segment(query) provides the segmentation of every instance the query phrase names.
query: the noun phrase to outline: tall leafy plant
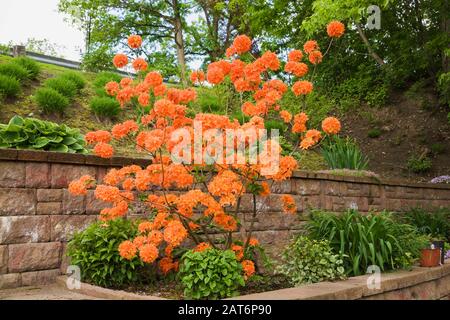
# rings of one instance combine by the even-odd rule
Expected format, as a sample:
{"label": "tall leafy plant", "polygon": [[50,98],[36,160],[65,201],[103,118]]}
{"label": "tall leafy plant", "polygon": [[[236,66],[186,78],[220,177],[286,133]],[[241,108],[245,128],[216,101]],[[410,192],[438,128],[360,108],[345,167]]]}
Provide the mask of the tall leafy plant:
{"label": "tall leafy plant", "polygon": [[327,239],[333,249],[341,255],[347,274],[354,275],[364,274],[370,265],[378,265],[382,271],[409,267],[419,255],[420,249],[426,246],[428,239],[419,235],[415,227],[405,224],[399,224],[392,219],[390,214],[386,213],[363,215],[353,210],[351,210],[339,216],[320,212],[314,212],[308,224],[309,235],[314,239]]}
{"label": "tall leafy plant", "polygon": [[331,138],[322,144],[322,154],[330,169],[342,169],[363,170],[367,169],[368,165],[368,158],[364,156],[362,152],[356,143],[352,139],[348,138],[342,138],[338,136],[331,137]]}

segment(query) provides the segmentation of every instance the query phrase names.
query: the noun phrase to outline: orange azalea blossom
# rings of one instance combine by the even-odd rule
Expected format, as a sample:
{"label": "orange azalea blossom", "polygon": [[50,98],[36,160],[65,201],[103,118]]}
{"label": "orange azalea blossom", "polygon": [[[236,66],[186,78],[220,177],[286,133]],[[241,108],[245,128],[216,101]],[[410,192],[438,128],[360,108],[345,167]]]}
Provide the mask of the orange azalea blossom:
{"label": "orange azalea blossom", "polygon": [[233,51],[238,54],[240,55],[247,52],[251,49],[252,43],[252,41],[248,36],[244,35],[240,35],[236,37],[232,45]]}
{"label": "orange azalea blossom", "polygon": [[317,42],[313,40],[309,40],[304,44],[304,48],[303,48],[306,53],[309,54],[314,51],[317,50],[319,50],[319,47]]}
{"label": "orange azalea blossom", "polygon": [[307,115],[303,112],[299,114],[294,116],[294,124],[292,128],[292,132],[295,133],[301,133],[306,131],[306,123],[308,120],[309,119]]}
{"label": "orange azalea blossom", "polygon": [[95,180],[95,179],[89,175],[85,175],[80,178],[80,179],[72,181],[69,185],[68,189],[70,193],[74,194],[75,195],[86,195],[87,193],[87,188],[96,181]]}
{"label": "orange azalea blossom", "polygon": [[146,237],[142,236],[138,236],[133,240],[133,243],[139,250],[147,241]]}
{"label": "orange azalea blossom", "polygon": [[306,150],[310,148],[316,144],[316,143],[313,138],[309,137],[305,137],[300,143],[300,145],[301,149]]}
{"label": "orange azalea blossom", "polygon": [[162,243],[163,239],[163,234],[161,231],[155,230],[151,230],[148,234],[148,243],[155,244],[153,245],[158,246]]}
{"label": "orange azalea blossom", "polygon": [[292,90],[296,96],[302,95],[306,95],[312,92],[313,88],[313,84],[311,82],[307,81],[296,81],[292,87]]}
{"label": "orange azalea blossom", "polygon": [[132,132],[137,132],[139,128],[135,121],[129,120],[128,120],[123,123],[113,126],[112,131],[111,130],[112,136],[116,139],[120,139],[126,136]]}
{"label": "orange azalea blossom", "polygon": [[176,220],[172,220],[167,223],[167,225],[164,230],[164,240],[169,244],[172,246],[177,246],[182,243],[181,242],[185,240],[187,236],[187,231],[184,227],[181,222]]}
{"label": "orange azalea blossom", "polygon": [[191,82],[195,84],[197,83],[201,83],[205,81],[205,73],[203,71],[199,70],[197,71],[193,71],[190,76],[190,78]]}
{"label": "orange azalea blossom", "polygon": [[291,62],[300,62],[303,58],[303,54],[301,50],[292,50],[288,55],[288,61]]}
{"label": "orange azalea blossom", "polygon": [[85,137],[86,141],[90,144],[99,143],[97,142],[109,143],[111,140],[111,135],[108,131],[102,130],[97,130],[99,131],[89,132],[85,135]]}
{"label": "orange azalea blossom", "polygon": [[288,214],[295,214],[297,210],[297,206],[296,206],[294,198],[290,195],[284,195],[281,197],[282,203],[283,211]]}
{"label": "orange azalea blossom", "polygon": [[159,262],[159,267],[163,274],[167,274],[172,270],[177,270],[178,262],[173,262],[173,259],[169,257],[163,257]]}
{"label": "orange azalea blossom", "polygon": [[315,65],[321,63],[323,57],[321,52],[317,50],[313,50],[309,55],[309,61],[313,64]]}
{"label": "orange azalea blossom", "polygon": [[114,81],[109,81],[105,86],[105,91],[106,91],[108,95],[113,96],[117,95],[120,89],[120,84]]}
{"label": "orange azalea blossom", "polygon": [[259,243],[258,239],[254,238],[250,238],[249,243],[250,246],[254,247],[259,245]]}
{"label": "orange azalea blossom", "polygon": [[139,104],[142,106],[148,106],[150,102],[150,97],[148,93],[143,93],[139,95],[138,100]]}
{"label": "orange azalea blossom", "polygon": [[156,87],[162,85],[163,83],[163,78],[159,72],[153,71],[147,74],[144,80],[145,83],[152,87]]}
{"label": "orange azalea blossom", "polygon": [[261,189],[260,195],[265,197],[269,195],[270,193],[270,188],[268,183],[264,181],[264,182],[261,183],[262,191]]}
{"label": "orange azalea blossom", "polygon": [[140,58],[136,58],[133,62],[132,65],[134,69],[134,70],[139,71],[145,71],[147,69],[148,65],[147,63],[144,59]]}
{"label": "orange azalea blossom", "polygon": [[285,66],[285,71],[289,73],[291,73],[298,77],[302,77],[306,75],[308,72],[308,66],[304,63],[292,61],[288,61]]}
{"label": "orange azalea blossom", "polygon": [[110,158],[113,156],[114,152],[114,150],[112,146],[106,143],[101,142],[96,144],[93,150],[96,155],[103,158]]}
{"label": "orange azalea blossom", "polygon": [[223,71],[220,67],[216,66],[212,66],[214,67],[208,67],[207,74],[207,79],[209,83],[214,84],[219,84],[224,80],[225,76],[224,72]]}
{"label": "orange azalea blossom", "polygon": [[236,259],[239,261],[243,259],[244,255],[244,248],[242,246],[238,245],[232,245],[231,248],[232,252],[233,250],[236,256]]}
{"label": "orange azalea blossom", "polygon": [[341,125],[339,120],[337,118],[333,117],[328,117],[322,121],[322,128],[325,133],[330,134],[335,134],[339,133],[341,129]]}
{"label": "orange azalea blossom", "polygon": [[292,119],[292,115],[287,111],[286,110],[282,110],[281,112],[280,110],[280,117],[282,118],[285,123],[289,123]]}
{"label": "orange azalea blossom", "polygon": [[125,259],[127,260],[131,260],[136,256],[137,250],[136,245],[132,242],[128,240],[126,240],[120,244],[118,248],[120,256]]}
{"label": "orange azalea blossom", "polygon": [[193,250],[193,251],[197,252],[201,252],[211,248],[211,245],[210,244],[205,242],[202,242],[198,244]]}
{"label": "orange azalea blossom", "polygon": [[120,86],[123,88],[126,88],[133,84],[133,79],[129,78],[122,78],[120,82]]}
{"label": "orange azalea blossom", "polygon": [[315,129],[310,129],[312,130],[308,130],[305,135],[306,138],[312,138],[315,143],[318,143],[321,139],[321,132]]}
{"label": "orange azalea blossom", "polygon": [[286,157],[281,157],[279,164],[279,170],[275,175],[267,176],[266,177],[266,178],[275,180],[276,181],[280,181],[285,180],[291,177],[293,172],[298,166],[297,161],[291,156],[284,156]]}
{"label": "orange azalea blossom", "polygon": [[128,57],[124,54],[116,54],[113,59],[113,63],[116,68],[121,68],[125,67],[128,63]]}
{"label": "orange azalea blossom", "polygon": [[139,256],[143,262],[148,263],[153,263],[157,258],[159,254],[158,248],[155,245],[151,244],[144,244],[139,250]]}
{"label": "orange azalea blossom", "polygon": [[345,28],[344,24],[338,21],[331,21],[327,26],[327,33],[329,37],[336,38],[340,38],[345,32]]}
{"label": "orange azalea blossom", "polygon": [[153,224],[151,222],[145,221],[146,222],[141,222],[138,226],[138,232],[142,234],[146,233],[152,230],[153,228]]}
{"label": "orange azalea blossom", "polygon": [[253,262],[254,261],[249,260],[245,260],[241,262],[245,277],[248,278],[252,276],[255,272],[255,266]]}
{"label": "orange azalea blossom", "polygon": [[128,37],[128,43],[129,47],[133,49],[137,49],[141,47],[142,43],[142,39],[141,36],[137,35],[132,35]]}

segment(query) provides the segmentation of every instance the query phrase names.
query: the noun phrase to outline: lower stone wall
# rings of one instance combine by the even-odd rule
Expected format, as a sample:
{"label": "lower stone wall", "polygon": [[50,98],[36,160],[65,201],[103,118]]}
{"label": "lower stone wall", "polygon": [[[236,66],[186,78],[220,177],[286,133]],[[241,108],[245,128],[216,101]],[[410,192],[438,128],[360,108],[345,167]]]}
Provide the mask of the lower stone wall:
{"label": "lower stone wall", "polygon": [[[148,160],[123,158],[118,157],[106,160],[88,155],[77,155],[48,152],[23,151],[0,149],[0,288],[5,288],[45,283],[53,280],[61,272],[65,272],[67,261],[65,255],[66,243],[74,232],[83,229],[96,219],[104,204],[94,198],[92,190],[85,197],[74,197],[67,191],[68,183],[88,173],[100,181],[109,168],[133,164],[144,166],[148,164]],[[411,184],[395,181],[379,181],[367,178],[345,177],[304,172],[296,172],[290,180],[272,184],[272,194],[258,205],[262,212],[254,222],[255,230],[254,234],[266,248],[270,255],[276,255],[295,233],[301,230],[309,209],[318,208],[333,211],[343,211],[349,208],[357,208],[363,212],[385,209],[395,211],[418,206],[431,208],[442,207],[450,207],[450,185]],[[292,194],[297,204],[298,212],[297,216],[287,216],[281,212],[281,198],[283,194]],[[241,208],[241,222],[251,223],[251,195],[244,195]],[[142,218],[145,212],[138,209],[129,216]]]}

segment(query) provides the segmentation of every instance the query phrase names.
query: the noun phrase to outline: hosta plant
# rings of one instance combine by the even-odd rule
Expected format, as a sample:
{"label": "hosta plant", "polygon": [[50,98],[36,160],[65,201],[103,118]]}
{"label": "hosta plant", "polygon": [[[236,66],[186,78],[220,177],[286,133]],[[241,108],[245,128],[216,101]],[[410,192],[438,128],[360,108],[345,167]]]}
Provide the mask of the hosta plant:
{"label": "hosta plant", "polygon": [[6,148],[29,149],[76,153],[87,153],[86,144],[84,137],[77,129],[73,129],[63,124],[59,125],[55,123],[32,118],[23,118],[19,116],[15,116],[9,120],[9,124],[0,124],[0,148]]}

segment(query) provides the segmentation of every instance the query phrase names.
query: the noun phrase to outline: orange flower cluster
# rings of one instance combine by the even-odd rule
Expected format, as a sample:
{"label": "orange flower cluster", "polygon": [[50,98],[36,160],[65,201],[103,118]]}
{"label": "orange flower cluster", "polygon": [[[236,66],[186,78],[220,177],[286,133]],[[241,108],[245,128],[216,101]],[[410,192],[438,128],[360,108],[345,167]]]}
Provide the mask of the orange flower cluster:
{"label": "orange flower cluster", "polygon": [[297,210],[297,206],[296,206],[294,198],[290,195],[284,195],[281,197],[283,210],[286,213],[291,214],[295,214]]}
{"label": "orange flower cluster", "polygon": [[89,187],[95,182],[94,178],[88,175],[83,176],[77,180],[75,180],[70,183],[68,188],[69,192],[75,195],[86,195],[88,187]]}
{"label": "orange flower cluster", "polygon": [[113,59],[113,63],[116,68],[121,68],[125,67],[128,63],[128,57],[124,54],[116,54]]}
{"label": "orange flower cluster", "polygon": [[339,133],[341,129],[341,125],[339,120],[337,118],[333,117],[328,117],[322,121],[322,128],[325,133],[330,134],[335,134]]}
{"label": "orange flower cluster", "polygon": [[338,21],[333,21],[329,23],[327,27],[327,33],[329,37],[336,38],[340,38],[345,32],[345,28],[344,24]]}
{"label": "orange flower cluster", "polygon": [[200,84],[204,82],[206,78],[205,77],[205,73],[203,71],[199,70],[197,71],[193,71],[190,76],[190,79],[193,84]]}
{"label": "orange flower cluster", "polygon": [[253,261],[249,260],[245,260],[241,262],[242,267],[244,272],[245,277],[248,278],[252,276],[255,272],[255,266]]}
{"label": "orange flower cluster", "polygon": [[142,39],[141,36],[137,35],[132,35],[128,37],[128,43],[129,47],[133,49],[137,49],[141,47],[142,43]]}
{"label": "orange flower cluster", "polygon": [[202,242],[198,244],[194,249],[195,252],[201,252],[211,248],[211,245],[210,244],[205,242]]}
{"label": "orange flower cluster", "polygon": [[251,40],[248,36],[244,35],[240,35],[235,38],[235,39],[231,47],[228,48],[226,52],[226,57],[230,57],[235,54],[241,55],[251,50],[252,42]]}

